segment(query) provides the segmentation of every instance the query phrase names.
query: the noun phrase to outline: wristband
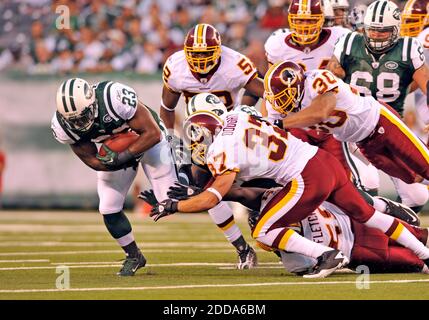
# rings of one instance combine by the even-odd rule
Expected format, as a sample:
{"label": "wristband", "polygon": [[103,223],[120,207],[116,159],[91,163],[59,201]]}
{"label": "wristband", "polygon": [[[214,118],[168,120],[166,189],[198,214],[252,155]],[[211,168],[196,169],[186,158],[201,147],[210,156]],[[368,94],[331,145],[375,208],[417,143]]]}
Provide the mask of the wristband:
{"label": "wristband", "polygon": [[212,193],[218,198],[219,202],[222,201],[222,196],[215,188],[209,187],[211,188],[207,188],[206,191],[208,191]]}

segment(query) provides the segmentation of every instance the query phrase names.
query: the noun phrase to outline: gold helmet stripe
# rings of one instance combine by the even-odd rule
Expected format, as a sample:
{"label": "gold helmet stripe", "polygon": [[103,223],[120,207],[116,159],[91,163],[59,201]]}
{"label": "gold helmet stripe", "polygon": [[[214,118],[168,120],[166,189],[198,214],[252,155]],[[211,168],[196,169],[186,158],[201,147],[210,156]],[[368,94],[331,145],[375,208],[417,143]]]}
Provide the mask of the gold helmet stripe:
{"label": "gold helmet stripe", "polygon": [[413,1],[407,1],[406,5],[405,5],[403,13],[407,14],[411,14],[412,13],[412,9],[411,9],[415,2],[415,0],[411,0]]}

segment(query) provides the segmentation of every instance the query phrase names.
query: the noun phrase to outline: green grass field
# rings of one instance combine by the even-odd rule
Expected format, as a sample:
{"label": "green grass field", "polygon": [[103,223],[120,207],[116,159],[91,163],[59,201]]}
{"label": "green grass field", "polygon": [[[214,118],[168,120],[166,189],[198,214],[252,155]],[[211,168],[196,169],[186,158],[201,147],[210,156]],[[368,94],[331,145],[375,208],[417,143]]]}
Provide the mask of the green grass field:
{"label": "green grass field", "polygon": [[[261,267],[251,270],[235,270],[236,256],[234,248],[225,240],[222,233],[212,223],[207,215],[175,215],[154,223],[150,218],[130,215],[136,238],[148,261],[147,266],[139,271],[135,277],[119,278],[115,273],[119,270],[123,253],[106,231],[101,217],[96,213],[1,211],[0,216],[0,299],[429,299],[429,276],[421,274],[370,274],[370,289],[357,289],[356,284],[359,275],[346,270],[338,272],[326,279],[309,280],[289,274],[284,270],[275,255],[257,249]],[[64,275],[62,266],[67,266],[69,271],[70,289],[57,289],[56,284]],[[246,221],[239,221],[246,238],[250,238]],[[425,219],[425,224],[429,225],[429,219]]]}

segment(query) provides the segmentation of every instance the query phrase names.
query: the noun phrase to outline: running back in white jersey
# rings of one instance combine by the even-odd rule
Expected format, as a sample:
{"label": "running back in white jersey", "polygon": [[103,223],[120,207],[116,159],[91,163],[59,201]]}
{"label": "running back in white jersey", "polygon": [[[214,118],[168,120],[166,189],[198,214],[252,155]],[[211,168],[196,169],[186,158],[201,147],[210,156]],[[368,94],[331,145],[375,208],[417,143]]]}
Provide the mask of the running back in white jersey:
{"label": "running back in white jersey", "polygon": [[[427,106],[427,102],[426,95],[419,89],[417,89],[415,93],[415,107],[420,119],[426,124],[429,124],[429,110]],[[427,27],[421,32],[417,38],[423,45],[426,61],[429,61],[429,27]]]}
{"label": "running back in white jersey", "polygon": [[[310,127],[325,133],[332,133],[336,139],[341,141],[356,142],[360,141],[367,137],[373,130],[378,122],[379,118],[381,105],[372,97],[361,97],[356,90],[335,76],[329,70],[312,70],[304,73],[306,78],[305,80],[304,95],[301,105],[302,109],[308,107],[317,96],[326,92],[331,91],[336,93],[336,106],[330,117],[325,121]],[[284,116],[274,110],[271,105],[267,104],[268,118],[271,121],[284,118]]]}
{"label": "running back in white jersey", "polygon": [[270,178],[283,186],[301,173],[307,163],[317,153],[317,148],[301,141],[293,136],[266,121],[242,112],[231,112],[225,117],[223,128],[217,135],[208,150],[207,159],[208,166],[214,177],[229,171],[237,172],[237,180],[246,181],[257,178]]}
{"label": "running back in white jersey", "polygon": [[305,71],[316,69],[324,69],[328,63],[334,52],[335,44],[340,37],[351,31],[342,27],[337,26],[329,28],[324,28],[320,36],[320,41],[318,44],[311,46],[298,46],[291,42],[291,32],[287,29],[280,29],[274,32],[267,40],[265,44],[265,50],[267,59],[270,64],[273,64],[281,61],[290,60],[301,65]]}
{"label": "running back in white jersey", "polygon": [[251,80],[257,77],[257,70],[253,63],[245,56],[223,45],[218,69],[214,73],[206,83],[204,78],[198,80],[198,75],[194,75],[190,70],[183,50],[176,52],[169,57],[164,66],[163,79],[165,86],[174,92],[184,94],[186,105],[191,97],[199,93],[208,92],[215,94],[223,101],[228,110],[239,104],[239,91]]}

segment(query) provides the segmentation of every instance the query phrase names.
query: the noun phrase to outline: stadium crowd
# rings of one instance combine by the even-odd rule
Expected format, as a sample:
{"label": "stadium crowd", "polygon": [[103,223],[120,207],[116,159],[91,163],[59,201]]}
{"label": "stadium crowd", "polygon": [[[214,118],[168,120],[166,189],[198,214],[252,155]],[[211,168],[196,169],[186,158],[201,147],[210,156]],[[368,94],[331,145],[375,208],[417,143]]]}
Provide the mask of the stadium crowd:
{"label": "stadium crowd", "polygon": [[[165,0],[161,1],[145,0],[29,0],[23,1],[8,0],[0,2],[0,26],[4,31],[0,36],[0,48],[4,48],[0,55],[0,70],[11,68],[19,68],[30,74],[64,74],[78,72],[134,72],[144,74],[153,74],[160,71],[165,60],[171,53],[182,48],[184,36],[195,23],[210,23],[220,31],[224,44],[248,56],[261,72],[265,72],[264,51],[263,45],[270,33],[279,28],[287,27],[287,10],[290,0],[221,0],[217,1],[205,0]],[[70,15],[69,28],[58,28],[59,15],[63,12],[58,10],[61,6],[67,6]],[[349,1],[352,6],[355,2],[367,3],[372,1]]]}

